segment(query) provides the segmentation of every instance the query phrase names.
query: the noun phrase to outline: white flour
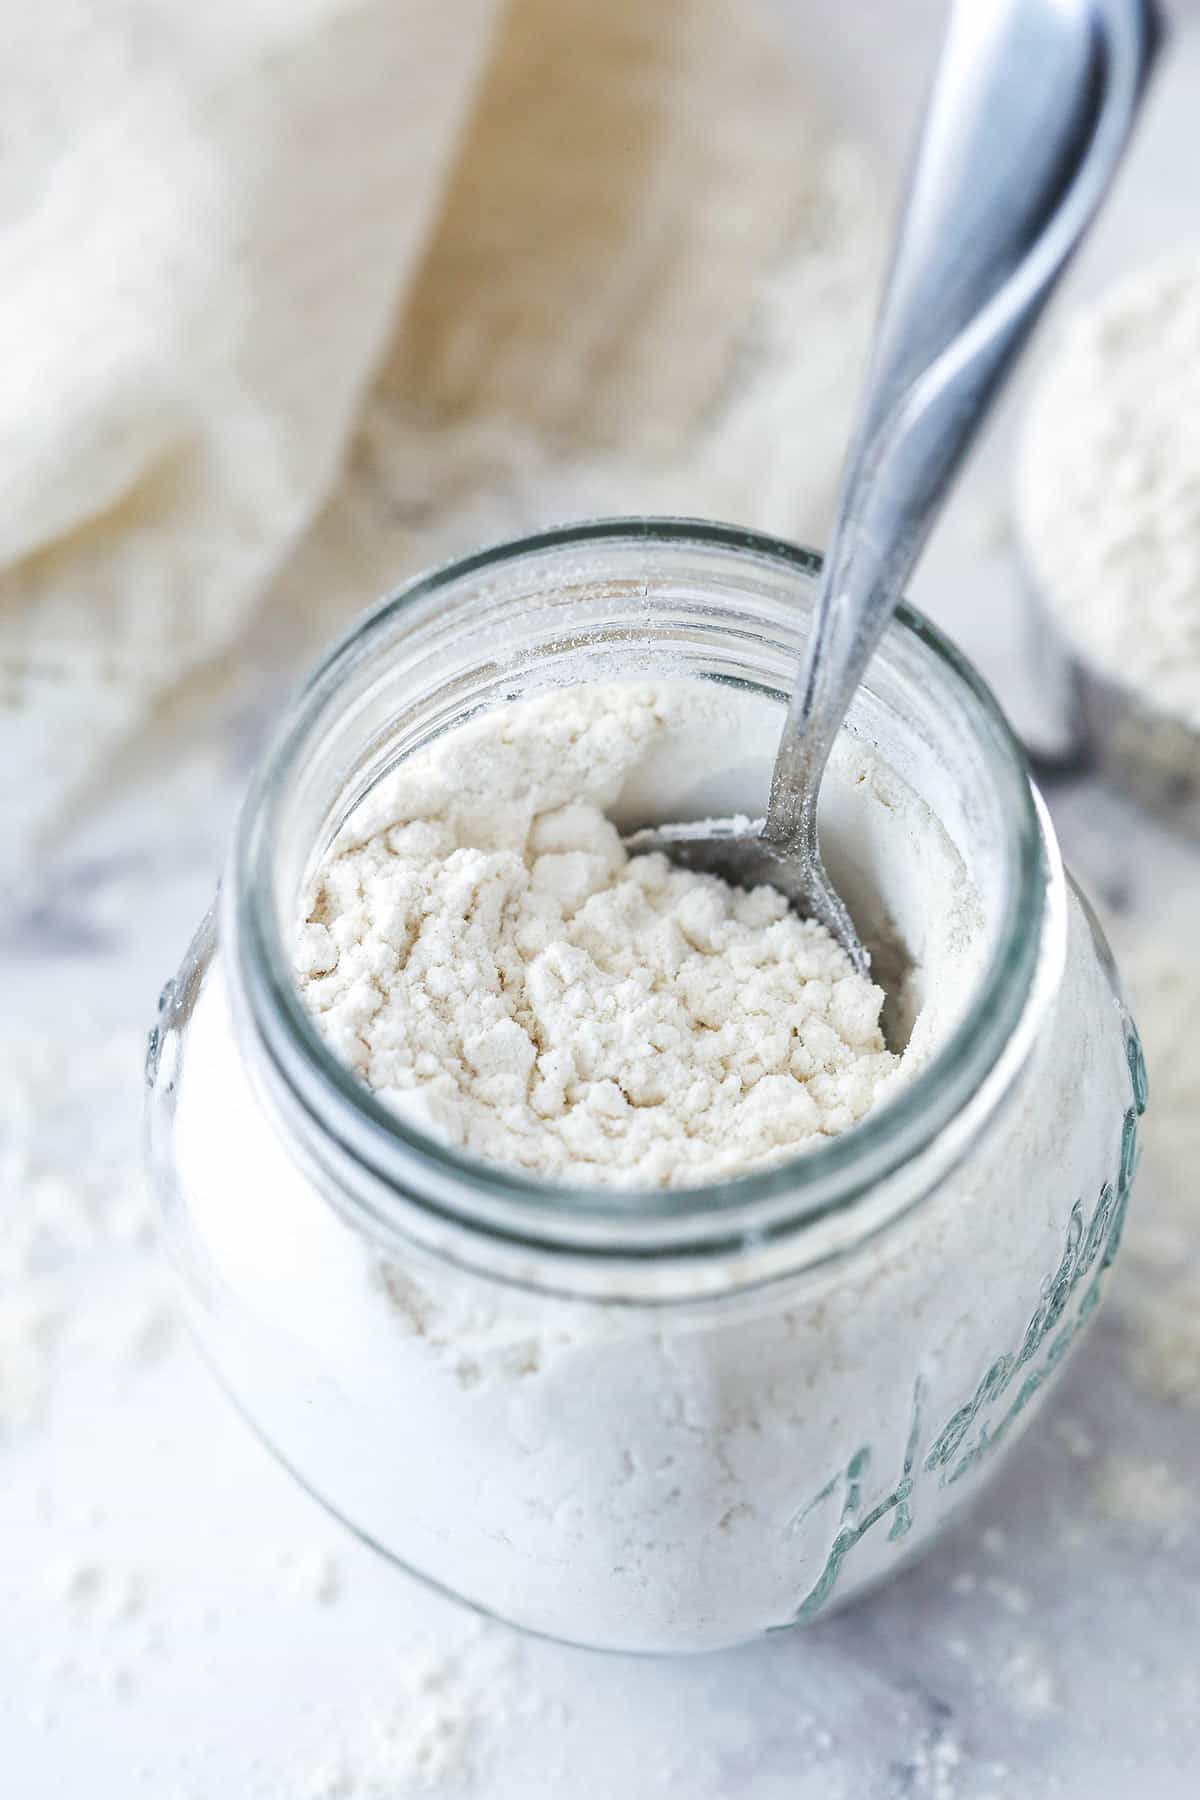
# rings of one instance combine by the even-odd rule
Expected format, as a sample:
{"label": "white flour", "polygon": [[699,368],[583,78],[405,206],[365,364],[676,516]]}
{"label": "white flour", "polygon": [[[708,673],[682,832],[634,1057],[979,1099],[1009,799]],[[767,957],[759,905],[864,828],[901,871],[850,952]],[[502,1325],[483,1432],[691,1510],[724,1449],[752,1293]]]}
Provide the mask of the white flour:
{"label": "white flour", "polygon": [[[80,1026],[68,1043],[57,1035],[28,1035],[0,1044],[0,1445],[51,1420],[55,1392],[65,1372],[92,1363],[115,1377],[157,1363],[173,1331],[160,1270],[148,1257],[152,1233],[139,1138],[137,1078],[144,1052],[141,1032],[102,1034]],[[98,1302],[99,1274],[124,1277],[134,1291],[119,1309]]]}
{"label": "white flour", "polygon": [[1121,1527],[1159,1534],[1168,1543],[1179,1544],[1192,1535],[1197,1510],[1194,1497],[1168,1463],[1160,1459],[1148,1460],[1114,1451],[1105,1460],[1099,1472],[1095,1489],[1096,1502],[1103,1517]]}
{"label": "white flour", "polygon": [[334,1730],[332,1744],[306,1760],[287,1790],[287,1800],[406,1800],[419,1795],[474,1793],[486,1771],[498,1735],[542,1725],[547,1704],[525,1674],[521,1649],[512,1640],[478,1624],[449,1649],[413,1649],[387,1673],[387,1698],[356,1719],[343,1719]]}
{"label": "white flour", "polygon": [[1076,317],[1042,384],[1026,424],[1018,473],[1018,503],[1023,536],[1038,586],[1068,638],[1108,678],[1152,693],[1157,709],[1200,727],[1200,259],[1188,254],[1138,274]]}
{"label": "white flour", "polygon": [[662,856],[628,857],[603,809],[617,800],[626,777],[685,723],[696,702],[688,686],[582,686],[487,714],[404,763],[343,834],[343,846],[323,870],[297,953],[303,994],[336,1052],[393,1108],[449,1144],[541,1175],[613,1184],[679,1185],[709,1180],[788,1156],[811,1141],[850,1128],[894,1085],[899,1059],[885,1048],[879,1021],[884,992],[859,974],[826,930],[795,915],[775,891],[737,892],[715,878],[673,868]]}
{"label": "white flour", "polygon": [[1024,1640],[1004,1660],[997,1671],[997,1685],[1001,1695],[1019,1717],[1030,1720],[1043,1718],[1056,1710],[1059,1704],[1057,1683],[1054,1671],[1047,1659],[1044,1647],[1035,1640]]}

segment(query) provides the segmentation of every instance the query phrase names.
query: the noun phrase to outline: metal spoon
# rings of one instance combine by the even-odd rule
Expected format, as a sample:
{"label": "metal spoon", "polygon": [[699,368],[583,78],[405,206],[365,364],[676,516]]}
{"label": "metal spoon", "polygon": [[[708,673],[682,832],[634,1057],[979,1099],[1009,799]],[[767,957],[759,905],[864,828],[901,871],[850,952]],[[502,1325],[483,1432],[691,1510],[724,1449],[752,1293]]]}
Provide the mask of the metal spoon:
{"label": "metal spoon", "polygon": [[1154,0],[955,0],[902,213],[859,420],[843,475],[833,531],[818,590],[815,621],[779,745],[765,821],[711,820],[646,828],[625,841],[630,853],[663,852],[678,864],[718,874],[735,886],[774,885],[799,912],[827,926],[862,973],[870,961],[844,902],[827,878],[818,848],[817,801],[824,769],[845,715],[964,456],[1017,354],[1097,209],[1122,156],[1162,33]]}

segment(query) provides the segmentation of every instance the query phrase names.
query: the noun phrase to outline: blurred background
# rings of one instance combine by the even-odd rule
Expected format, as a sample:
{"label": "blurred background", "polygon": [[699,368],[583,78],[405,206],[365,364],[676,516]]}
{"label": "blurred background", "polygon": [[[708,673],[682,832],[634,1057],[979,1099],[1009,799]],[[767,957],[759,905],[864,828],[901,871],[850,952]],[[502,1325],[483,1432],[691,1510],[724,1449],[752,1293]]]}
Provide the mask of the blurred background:
{"label": "blurred background", "polygon": [[[1200,1222],[1190,1172],[1200,1164],[1200,850],[1094,778],[1057,777],[1048,792],[1069,861],[1104,909],[1146,1038],[1152,1085],[1146,1162],[1112,1299],[1084,1354],[973,1519],[886,1593],[804,1636],[689,1665],[630,1664],[487,1633],[343,1536],[268,1459],[195,1361],[156,1260],[140,1165],[141,1056],[156,997],[213,893],[236,801],[264,730],[316,652],[374,598],[433,561],[550,521],[615,512],[677,512],[737,520],[820,545],[869,333],[889,217],[945,8],[915,0],[264,0],[45,0],[0,18],[0,324],[7,350],[0,392],[0,1635],[0,1793],[110,1800],[394,1800],[412,1792],[853,1799],[1196,1793],[1200,1745]],[[1014,453],[1029,395],[1069,313],[1124,274],[1198,242],[1200,23],[1177,4],[1175,37],[1119,188],[924,560],[912,595],[976,658],[1033,746],[1060,746],[1066,727],[1060,659],[1031,623],[1011,506]]]}

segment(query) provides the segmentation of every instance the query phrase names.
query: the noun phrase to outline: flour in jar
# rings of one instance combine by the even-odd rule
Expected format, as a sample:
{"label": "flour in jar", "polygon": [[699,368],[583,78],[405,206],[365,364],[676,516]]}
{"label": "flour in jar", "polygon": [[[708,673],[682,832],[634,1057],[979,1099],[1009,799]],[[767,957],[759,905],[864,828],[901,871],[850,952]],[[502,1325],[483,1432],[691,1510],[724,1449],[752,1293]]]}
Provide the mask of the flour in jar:
{"label": "flour in jar", "polygon": [[[1107,980],[1081,912],[1074,912],[1059,985],[1028,1019],[1033,1054],[961,1115],[968,1132],[910,1162],[880,1199],[920,1197],[880,1228],[875,1197],[783,1234],[639,1257],[648,1234],[618,1226],[631,1254],[611,1258],[557,1246],[542,1249],[475,1222],[469,1182],[461,1217],[426,1208],[418,1158],[364,1211],[341,1169],[313,1162],[241,1019],[240,961],[215,944],[190,1015],[174,1122],[175,1154],[195,1259],[222,1298],[204,1323],[216,1365],[306,1484],[409,1566],[500,1616],[564,1638],[621,1650],[705,1650],[808,1618],[888,1572],[935,1533],[974,1481],[993,1420],[1007,1421],[1014,1395],[977,1400],[986,1371],[1035,1344],[1021,1391],[1042,1393],[1044,1295],[1070,1241],[1072,1208],[1093,1207],[1118,1166],[1130,1074]],[[365,853],[414,828],[445,831],[474,854],[514,858],[518,898],[535,891],[528,846],[540,819],[586,805],[621,830],[644,819],[751,811],[765,795],[784,706],[760,689],[677,674],[617,680],[604,678],[500,703],[411,748],[425,714],[396,718],[392,767],[311,846],[312,888],[296,897],[298,917],[356,944],[355,904],[381,944],[365,985],[408,964],[426,914],[401,908],[381,924]],[[838,736],[823,795],[825,848],[839,885],[873,944],[890,922],[912,965],[902,993],[887,970],[889,1050],[876,1104],[912,1099],[969,1012],[996,941],[989,813],[965,826],[953,808],[962,771],[882,730],[874,743],[849,728]],[[789,1207],[804,1198],[808,1137],[780,1186]],[[333,1047],[365,1068],[374,1015]],[[671,1189],[671,1238],[706,1211]],[[455,988],[423,1002],[448,1030],[462,999]],[[414,896],[450,862],[454,849],[410,870]],[[320,954],[303,987],[336,974]],[[639,1223],[654,1210],[646,1190],[629,1208]],[[1083,1090],[1061,1070],[1095,1069]],[[451,704],[495,698],[497,683]],[[1035,1410],[1023,1401],[1009,1443]]]}
{"label": "flour in jar", "polygon": [[467,1153],[543,1176],[614,1185],[686,1186],[776,1161],[856,1124],[905,1076],[904,1060],[887,1048],[880,1025],[884,991],[856,971],[825,928],[798,917],[770,887],[746,892],[653,855],[629,858],[607,810],[618,804],[628,776],[704,708],[702,688],[679,682],[575,687],[498,709],[437,740],[401,764],[354,814],[318,873],[296,949],[302,994],[334,1051],[400,1116]]}

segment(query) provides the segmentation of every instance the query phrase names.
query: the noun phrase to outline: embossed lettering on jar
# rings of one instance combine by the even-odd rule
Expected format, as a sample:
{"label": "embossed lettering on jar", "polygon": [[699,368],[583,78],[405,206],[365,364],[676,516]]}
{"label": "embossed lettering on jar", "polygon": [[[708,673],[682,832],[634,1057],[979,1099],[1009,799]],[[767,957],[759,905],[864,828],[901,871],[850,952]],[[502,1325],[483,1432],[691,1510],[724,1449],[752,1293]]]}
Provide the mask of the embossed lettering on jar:
{"label": "embossed lettering on jar", "polygon": [[1029,1420],[1093,1314],[1120,1239],[1146,1086],[1136,1037],[1095,919],[1063,874],[1052,833],[1003,718],[968,666],[914,613],[898,616],[852,709],[823,799],[828,860],[888,971],[897,945],[916,972],[886,1021],[895,1039],[926,1037],[905,1081],[854,1127],[785,1161],[704,1186],[627,1188],[538,1179],[476,1161],[386,1105],[333,1056],[296,993],[290,955],[304,893],[346,819],[398,764],[480,713],[579,683],[653,683],[696,696],[674,736],[633,772],[612,807],[618,822],[760,808],[789,684],[811,611],[816,558],[788,546],[715,527],[642,520],[565,531],[472,558],[403,589],[336,649],[284,722],[249,793],[222,894],[167,995],[150,1066],[152,1145],[168,1240],[208,1355],[250,1419],[308,1488],[390,1556],[468,1601],[528,1628],[597,1647],[669,1651],[714,1648],[809,1620],[900,1568],[988,1478]]}

